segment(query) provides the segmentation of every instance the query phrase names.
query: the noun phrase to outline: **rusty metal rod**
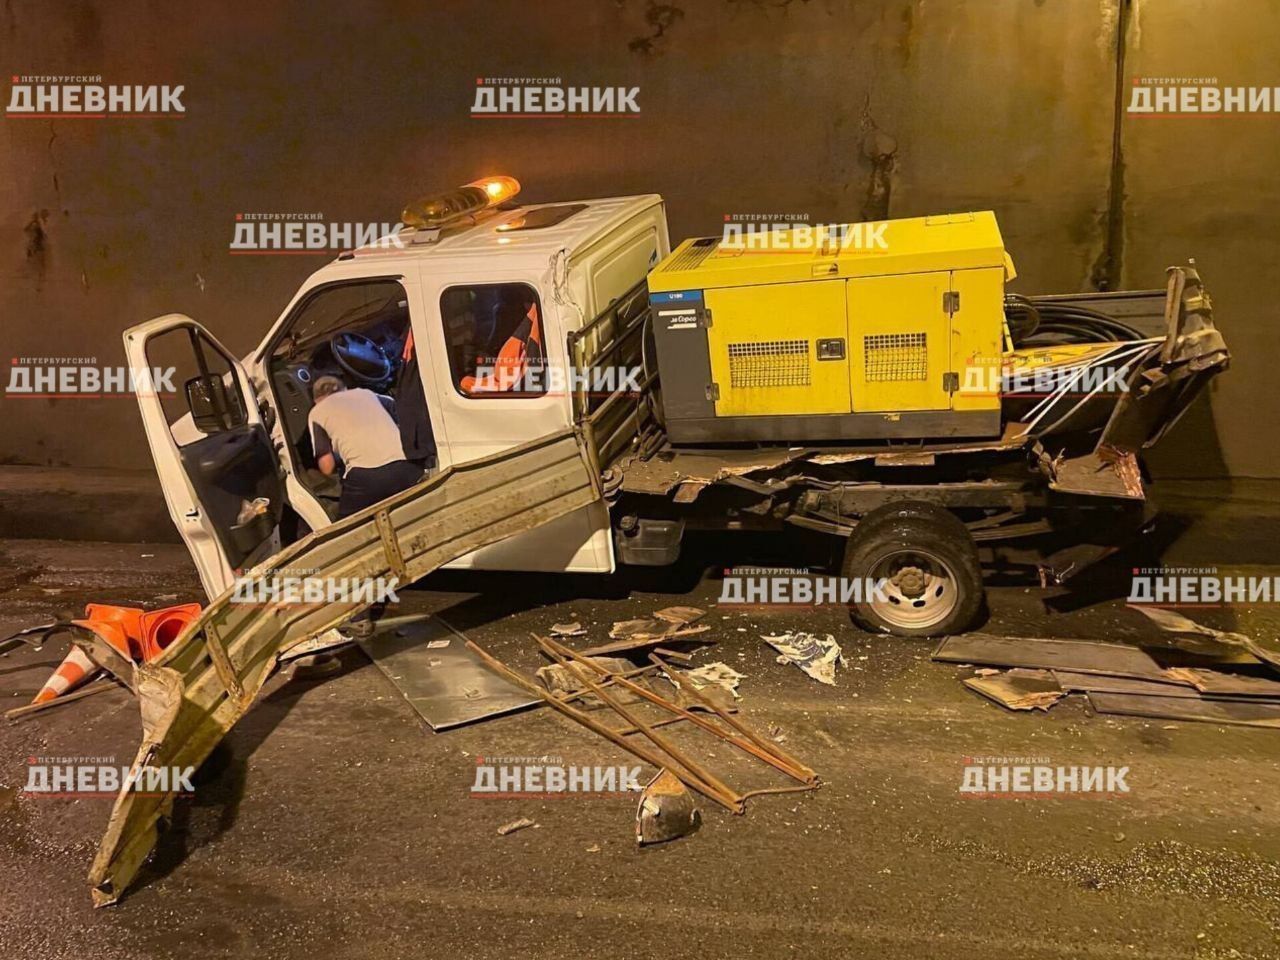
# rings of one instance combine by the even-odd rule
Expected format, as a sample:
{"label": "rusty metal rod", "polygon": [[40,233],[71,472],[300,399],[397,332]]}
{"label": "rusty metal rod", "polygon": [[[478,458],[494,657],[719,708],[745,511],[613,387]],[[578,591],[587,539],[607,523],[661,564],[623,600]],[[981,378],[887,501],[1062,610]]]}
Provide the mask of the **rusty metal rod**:
{"label": "rusty metal rod", "polygon": [[[559,712],[648,763],[656,769],[671,768],[671,764],[646,747],[629,741],[618,735],[608,726],[598,722],[582,711],[553,697],[546,691],[491,655],[473,641],[466,640],[467,647],[477,654],[488,666],[501,676],[542,700]],[[743,813],[743,807],[728,800],[707,783],[688,771],[675,771],[671,771],[690,787],[734,813]]]}
{"label": "rusty metal rod", "polygon": [[765,740],[725,712],[688,682],[680,678],[677,673],[656,654],[650,654],[649,660],[662,669],[663,673],[679,689],[684,691],[702,705],[714,711],[720,718],[771,756],[791,768],[792,778],[805,782],[813,782],[817,779],[815,771],[795,759],[770,742]]}
{"label": "rusty metal rod", "polygon": [[[688,722],[684,716],[673,716],[662,720],[651,723],[650,727],[661,727],[683,722]],[[623,728],[615,728],[615,732],[625,736],[629,735],[633,735],[638,732],[638,728],[632,727],[625,727]]]}
{"label": "rusty metal rod", "polygon": [[817,790],[820,784],[816,779],[813,783],[804,783],[793,786],[784,786],[761,788],[754,789],[746,792],[743,796],[747,798],[764,795],[806,792]]}
{"label": "rusty metal rod", "polygon": [[[675,713],[798,781],[806,782],[814,778],[813,772],[777,755],[766,746],[761,745],[754,735],[748,734],[749,740],[744,740],[727,731],[703,717],[696,715],[656,694],[629,681],[621,680],[621,685],[653,703]],[[695,699],[723,718],[723,713],[707,699],[695,691]],[[575,652],[553,641],[546,641],[544,647],[550,651],[555,648],[581,659]],[[657,664],[670,674],[669,667],[659,658],[651,654],[651,659],[657,659]],[[603,669],[589,661],[582,661],[598,671]],[[682,686],[673,679],[673,684],[680,690]],[[740,729],[740,724],[733,723],[734,729]],[[543,644],[545,638],[537,638]]]}
{"label": "rusty metal rod", "polygon": [[[671,742],[655,732],[644,720],[608,695],[580,666],[577,660],[596,670],[605,669],[580,657],[574,651],[541,637],[535,637],[544,650],[604,702],[623,718],[638,728],[640,733],[686,768],[741,806],[742,801],[736,792],[712,773],[693,760]],[[615,677],[616,682],[635,692],[640,692],[661,701],[658,697],[634,683],[604,671],[606,675]],[[573,660],[567,659],[561,651],[567,651]]]}
{"label": "rusty metal rod", "polygon": [[100,693],[109,689],[122,689],[113,679],[105,679],[61,695],[53,699],[39,703],[33,703],[11,709],[5,712],[4,716],[6,720],[15,721],[27,716],[55,707]]}
{"label": "rusty metal rod", "polygon": [[[648,725],[652,728],[659,728],[677,723],[686,722],[685,717],[676,716],[653,722]],[[629,736],[640,732],[639,728],[631,726],[629,727],[615,728],[615,732],[623,736]]]}
{"label": "rusty metal rod", "polygon": [[[604,681],[605,685],[609,684],[614,676],[619,676],[629,679],[642,675],[654,670],[659,669],[654,665],[650,665],[623,672],[618,674],[610,674],[610,678]],[[580,689],[568,692],[557,698],[566,703],[581,699],[589,695],[589,691]]]}

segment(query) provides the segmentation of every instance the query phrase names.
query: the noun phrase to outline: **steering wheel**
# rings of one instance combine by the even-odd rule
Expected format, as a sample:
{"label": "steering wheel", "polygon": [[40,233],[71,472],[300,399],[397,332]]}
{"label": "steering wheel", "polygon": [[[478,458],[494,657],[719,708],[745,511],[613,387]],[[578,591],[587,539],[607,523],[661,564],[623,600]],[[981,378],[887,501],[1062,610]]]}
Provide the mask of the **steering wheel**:
{"label": "steering wheel", "polygon": [[393,370],[393,362],[376,342],[364,335],[352,332],[338,332],[329,339],[329,346],[336,361],[343,371],[360,384],[380,384],[389,378]]}

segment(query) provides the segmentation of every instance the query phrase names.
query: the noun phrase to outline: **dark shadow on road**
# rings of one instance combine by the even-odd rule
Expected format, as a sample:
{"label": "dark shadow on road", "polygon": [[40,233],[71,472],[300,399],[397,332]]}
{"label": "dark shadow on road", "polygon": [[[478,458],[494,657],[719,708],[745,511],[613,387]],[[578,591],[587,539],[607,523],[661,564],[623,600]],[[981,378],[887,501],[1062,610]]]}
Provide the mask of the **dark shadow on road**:
{"label": "dark shadow on road", "polygon": [[233,827],[246,789],[249,760],[261,745],[284,720],[303,695],[318,685],[367,665],[369,660],[358,648],[352,647],[337,652],[337,669],[312,678],[294,677],[289,669],[268,682],[268,690],[198,769],[192,779],[196,794],[177,798],[171,819],[161,833],[153,856],[141,872],[127,895],[131,895],[163,879],[179,867],[191,852],[214,841]]}

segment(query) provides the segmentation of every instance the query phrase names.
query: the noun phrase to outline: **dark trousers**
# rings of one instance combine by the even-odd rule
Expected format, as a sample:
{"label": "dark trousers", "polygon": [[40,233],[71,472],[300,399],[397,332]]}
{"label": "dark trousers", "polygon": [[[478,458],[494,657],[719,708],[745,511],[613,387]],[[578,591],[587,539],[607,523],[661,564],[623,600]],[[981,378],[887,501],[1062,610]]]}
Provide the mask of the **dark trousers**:
{"label": "dark trousers", "polygon": [[343,519],[416,484],[422,479],[423,469],[403,459],[375,468],[350,468],[343,477],[341,495],[339,500],[337,520]]}

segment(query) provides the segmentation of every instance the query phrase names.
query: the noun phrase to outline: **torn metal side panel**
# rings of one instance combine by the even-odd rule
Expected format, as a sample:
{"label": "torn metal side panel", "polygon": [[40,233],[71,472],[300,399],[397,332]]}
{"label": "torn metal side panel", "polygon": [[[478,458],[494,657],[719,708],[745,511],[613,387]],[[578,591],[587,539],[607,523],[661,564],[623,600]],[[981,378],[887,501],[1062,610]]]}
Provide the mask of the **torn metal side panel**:
{"label": "torn metal side panel", "polygon": [[[267,581],[280,569],[309,570],[315,578],[361,581],[395,577],[401,582],[416,580],[449,561],[488,544],[537,527],[600,499],[600,476],[591,469],[578,436],[568,429],[540,440],[449,469],[400,494],[295,543],[248,573],[249,584]],[[332,603],[236,602],[235,597],[262,595],[243,589],[224,592],[154,663],[137,665],[133,683],[141,704],[143,735],[134,770],[197,767],[246,711],[272,671],[282,651],[343,623],[368,603],[362,600]],[[154,847],[159,822],[173,809],[172,792],[120,792],[90,872],[94,902],[100,906],[117,900]]]}
{"label": "torn metal side panel", "polygon": [[1213,321],[1211,301],[1194,266],[1170,267],[1165,309],[1166,337],[1158,352],[1136,369],[1128,384],[1128,389],[1119,399],[1098,443],[1098,452],[1136,453],[1158,441],[1177,421],[1211,378],[1228,367],[1230,354]]}
{"label": "torn metal side panel", "polygon": [[693,495],[686,494],[681,503],[691,500],[705,487],[731,476],[741,476],[755,472],[774,469],[802,456],[806,451],[801,448],[774,448],[741,450],[703,451],[672,449],[664,450],[647,460],[636,460],[623,465],[622,490],[639,494],[664,495],[683,485],[691,488]]}
{"label": "torn metal side panel", "polygon": [[[691,502],[707,487],[715,484],[748,485],[753,474],[800,467],[804,465],[833,466],[873,461],[877,467],[932,466],[941,458],[952,455],[1018,450],[1032,443],[1024,424],[1007,424],[1001,438],[977,442],[917,444],[895,448],[884,445],[844,448],[774,447],[720,450],[665,448],[648,459],[635,458],[618,463],[622,473],[621,490],[630,493],[664,496],[675,491],[675,502]],[[765,485],[755,491],[765,493],[773,492]],[[785,484],[785,479],[773,482]]]}
{"label": "torn metal side panel", "polygon": [[1096,450],[1078,457],[1058,459],[1049,463],[1050,488],[1057,492],[1138,500],[1145,500],[1145,491],[1136,454],[1109,449]]}

